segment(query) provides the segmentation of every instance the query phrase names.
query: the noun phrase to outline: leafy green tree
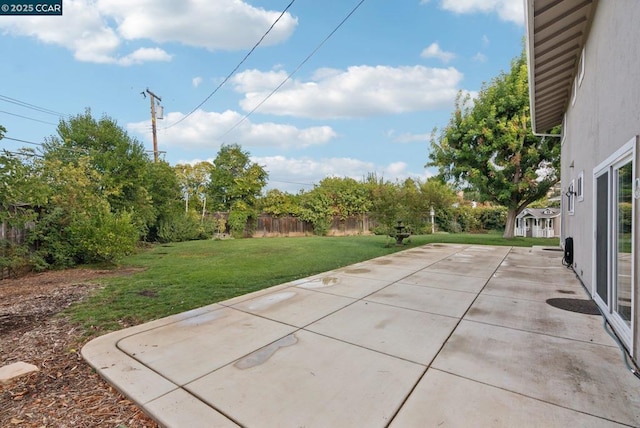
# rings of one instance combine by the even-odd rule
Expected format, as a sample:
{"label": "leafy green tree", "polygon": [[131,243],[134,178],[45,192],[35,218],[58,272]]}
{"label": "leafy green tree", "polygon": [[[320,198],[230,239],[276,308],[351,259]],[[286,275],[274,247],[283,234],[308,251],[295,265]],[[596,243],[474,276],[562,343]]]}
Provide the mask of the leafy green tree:
{"label": "leafy green tree", "polygon": [[[206,205],[206,193],[211,171],[214,165],[209,162],[203,161],[193,165],[187,164],[179,164],[174,166],[174,170],[180,184],[185,202],[185,211],[188,211],[190,206],[194,207],[199,212],[204,212]],[[191,203],[193,201],[196,203]]]}
{"label": "leafy green tree", "polygon": [[[11,228],[24,232],[30,228],[37,216],[35,208],[41,204],[47,197],[44,191],[44,187],[38,177],[33,162],[35,153],[29,149],[24,149],[17,153],[12,153],[5,150],[0,152],[0,222]],[[0,243],[0,270],[8,269],[10,274],[19,272],[29,266],[29,250],[28,243],[23,241],[17,242],[13,240],[3,239]],[[0,139],[4,129],[0,126]]]}
{"label": "leafy green tree", "polygon": [[148,228],[154,225],[157,219],[157,212],[153,206],[153,201],[148,189],[150,182],[149,170],[152,164],[142,144],[133,138],[112,119],[105,115],[97,121],[88,108],[84,114],[79,114],[59,123],[56,136],[51,136],[43,146],[45,159],[57,159],[64,164],[78,164],[79,159],[88,159],[88,168],[99,173],[99,191],[107,200],[113,212],[132,212],[142,235],[146,234]]}
{"label": "leafy green tree", "polygon": [[333,201],[328,191],[317,185],[311,190],[301,195],[301,205],[300,218],[313,224],[315,234],[321,236],[326,235],[331,227],[334,213],[334,208]]}
{"label": "leafy green tree", "polygon": [[242,150],[241,146],[234,144],[230,145],[222,145],[214,161],[210,173],[210,180],[206,190],[213,210],[222,211],[229,211],[228,223],[234,236],[244,236],[248,222],[257,216],[257,202],[267,181],[268,174],[261,166],[250,160],[250,153]]}
{"label": "leafy green tree", "polygon": [[91,167],[91,160],[89,156],[76,158],[76,163],[66,163],[57,159],[44,159],[41,164],[41,179],[48,184],[48,202],[43,206],[31,238],[38,249],[34,257],[36,266],[40,268],[52,267],[66,267],[81,263],[98,262],[113,262],[133,251],[138,240],[138,235],[131,212],[124,211],[113,213],[107,199],[101,192],[101,174]]}
{"label": "leafy green tree", "polygon": [[405,214],[401,196],[400,187],[396,184],[387,181],[372,174],[367,177],[367,184],[371,197],[371,204],[370,213],[371,217],[377,221],[378,225],[375,233],[384,234],[390,234],[398,220],[402,220]]}
{"label": "leafy green tree", "polygon": [[534,137],[531,130],[529,106],[526,56],[524,52],[512,61],[510,72],[501,74],[483,87],[475,100],[459,95],[454,112],[448,124],[437,138],[434,131],[431,142],[430,162],[426,165],[438,167],[441,177],[478,192],[481,198],[507,207],[508,211],[504,237],[513,237],[516,216],[530,203],[544,196],[558,178],[560,145],[555,139]]}
{"label": "leafy green tree", "polygon": [[321,180],[317,188],[322,190],[331,201],[332,215],[338,216],[343,220],[351,216],[357,216],[365,214],[370,209],[370,200],[367,188],[365,184],[354,179],[346,177],[342,178],[336,177],[328,177]]}
{"label": "leafy green tree", "polygon": [[311,190],[301,195],[300,199],[301,205],[300,217],[304,220],[313,223],[315,234],[322,235],[327,234],[335,216],[343,221],[350,217],[359,217],[362,225],[362,218],[368,212],[371,205],[369,191],[365,183],[359,182],[351,178],[327,177],[322,180]]}
{"label": "leafy green tree", "polygon": [[426,211],[430,211],[431,208],[438,209],[443,209],[452,206],[455,202],[457,198],[454,190],[450,185],[435,177],[433,177],[419,184],[421,196]]}
{"label": "leafy green tree", "polygon": [[196,239],[204,234],[197,215],[193,212],[185,212],[182,206],[182,187],[174,168],[164,161],[150,163],[148,170],[149,177],[147,190],[152,202],[153,212],[156,222],[149,228],[148,239],[153,241],[168,242],[176,242]]}
{"label": "leafy green tree", "polygon": [[301,201],[301,194],[297,195],[291,194],[287,192],[283,192],[277,189],[270,189],[264,197],[260,198],[258,207],[261,212],[269,214],[275,217],[292,216],[299,216],[302,208]]}
{"label": "leafy green tree", "polygon": [[254,207],[266,183],[268,176],[267,172],[257,163],[251,162],[249,152],[244,152],[238,144],[222,145],[214,161],[210,174],[210,181],[207,188],[211,203],[215,210],[224,211],[230,211],[239,200],[249,207]]}

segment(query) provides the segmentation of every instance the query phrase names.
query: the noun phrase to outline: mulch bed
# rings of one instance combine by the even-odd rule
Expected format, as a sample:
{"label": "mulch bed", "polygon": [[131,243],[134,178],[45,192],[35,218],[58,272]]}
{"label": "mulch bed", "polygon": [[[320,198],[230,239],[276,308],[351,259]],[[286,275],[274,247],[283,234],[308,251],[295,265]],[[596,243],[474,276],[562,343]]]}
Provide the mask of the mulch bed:
{"label": "mulch bed", "polygon": [[39,371],[18,378],[5,385],[0,384],[0,427],[95,427],[134,428],[159,427],[156,423],[144,414],[140,409],[100,378],[82,358],[80,352],[81,347],[89,340],[83,332],[67,318],[58,314],[72,303],[82,299],[98,286],[90,281],[109,275],[114,275],[114,271],[102,270],[75,269],[64,271],[33,274],[17,279],[6,279],[0,282],[0,366],[20,361],[36,365]]}

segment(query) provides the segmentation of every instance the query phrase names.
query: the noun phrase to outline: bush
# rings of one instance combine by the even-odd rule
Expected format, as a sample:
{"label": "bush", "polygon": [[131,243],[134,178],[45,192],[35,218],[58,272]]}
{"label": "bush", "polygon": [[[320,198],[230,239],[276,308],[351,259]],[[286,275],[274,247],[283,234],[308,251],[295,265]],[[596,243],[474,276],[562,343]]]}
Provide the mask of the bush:
{"label": "bush", "polygon": [[158,242],[179,242],[199,239],[203,234],[203,230],[196,213],[190,211],[186,213],[180,210],[179,212],[174,212],[160,219],[158,223],[157,238]]}
{"label": "bush", "polygon": [[28,248],[24,245],[16,244],[4,239],[0,240],[0,280],[4,275],[5,270],[8,271],[9,276],[17,275],[29,268],[28,255]]}
{"label": "bush", "polygon": [[113,213],[106,209],[102,211],[78,221],[69,228],[71,241],[74,245],[76,251],[75,258],[79,263],[108,262],[114,262],[134,251],[139,238],[132,214],[127,212]]}
{"label": "bush", "polygon": [[94,207],[91,213],[78,213],[70,214],[58,206],[42,217],[30,235],[30,241],[37,250],[30,256],[30,261],[34,268],[41,270],[48,268],[64,268],[83,263],[108,262],[114,262],[134,251],[139,238],[138,230],[134,222],[132,213],[125,212],[119,213],[112,213],[107,205]]}
{"label": "bush", "polygon": [[239,209],[234,209],[229,212],[229,216],[227,221],[230,231],[231,235],[235,238],[241,238],[248,234],[247,228],[251,228],[249,221],[251,216],[251,212],[247,210]]}
{"label": "bush", "polygon": [[482,207],[461,206],[436,210],[436,226],[438,230],[454,233],[469,232],[477,232],[491,230],[503,230],[506,222],[507,209],[504,207]]}
{"label": "bush", "polygon": [[500,231],[504,229],[506,223],[507,213],[507,208],[500,206],[498,207],[484,207],[476,208],[479,219],[484,230],[491,230]]}
{"label": "bush", "polygon": [[30,242],[36,249],[32,258],[42,270],[52,267],[63,268],[74,266],[77,262],[74,258],[77,252],[69,238],[67,231],[67,227],[70,222],[69,216],[63,208],[59,207],[55,207],[49,212],[44,213],[39,221],[37,221],[35,227],[28,236]]}

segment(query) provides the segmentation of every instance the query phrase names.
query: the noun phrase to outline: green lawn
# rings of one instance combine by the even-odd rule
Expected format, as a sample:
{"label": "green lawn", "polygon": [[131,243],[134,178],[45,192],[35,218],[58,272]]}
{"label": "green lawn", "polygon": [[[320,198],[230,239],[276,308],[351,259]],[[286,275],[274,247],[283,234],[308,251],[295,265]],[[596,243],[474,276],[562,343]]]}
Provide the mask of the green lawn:
{"label": "green lawn", "polygon": [[387,245],[391,239],[380,236],[280,238],[196,241],[164,245],[156,245],[124,260],[122,265],[145,268],[136,274],[103,280],[104,286],[82,303],[73,306],[68,310],[72,318],[83,325],[89,334],[97,334],[181,312],[275,285],[428,243],[460,243],[519,246],[543,245],[558,246],[558,239],[517,238],[506,240],[497,234],[438,234],[413,236],[406,246]]}

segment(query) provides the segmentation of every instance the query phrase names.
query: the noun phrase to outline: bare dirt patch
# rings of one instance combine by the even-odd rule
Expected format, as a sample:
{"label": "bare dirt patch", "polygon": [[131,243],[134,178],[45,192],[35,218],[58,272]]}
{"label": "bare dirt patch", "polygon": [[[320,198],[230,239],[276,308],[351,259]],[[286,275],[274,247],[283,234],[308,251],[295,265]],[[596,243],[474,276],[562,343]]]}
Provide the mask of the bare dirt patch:
{"label": "bare dirt patch", "polygon": [[105,427],[122,428],[155,427],[159,426],[130,401],[120,394],[105,382],[85,363],[80,354],[80,349],[88,339],[78,327],[59,313],[71,304],[82,299],[99,286],[94,281],[106,276],[128,274],[131,270],[101,270],[76,269],[70,270],[29,275],[21,278],[0,281],[0,366],[20,361],[37,365],[39,371],[16,379],[5,385],[0,384],[0,427]]}

